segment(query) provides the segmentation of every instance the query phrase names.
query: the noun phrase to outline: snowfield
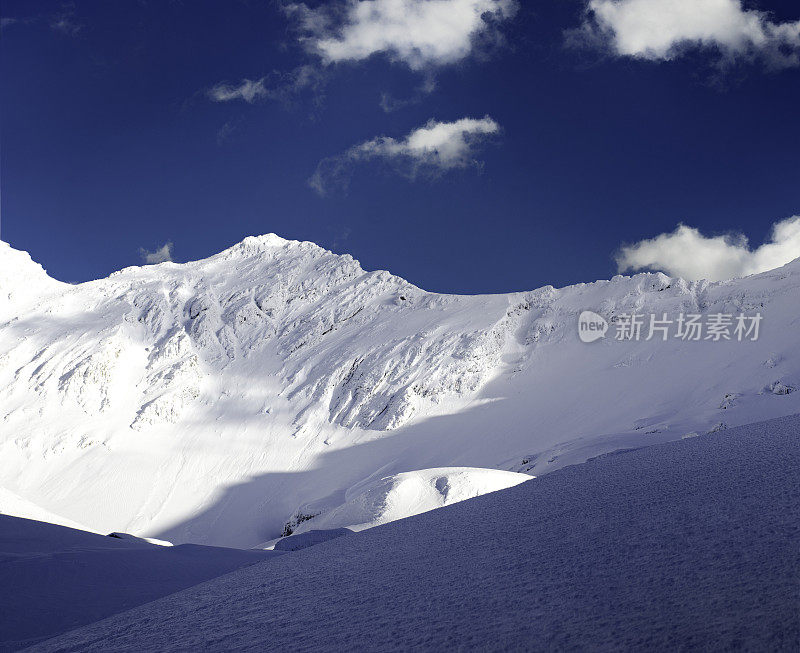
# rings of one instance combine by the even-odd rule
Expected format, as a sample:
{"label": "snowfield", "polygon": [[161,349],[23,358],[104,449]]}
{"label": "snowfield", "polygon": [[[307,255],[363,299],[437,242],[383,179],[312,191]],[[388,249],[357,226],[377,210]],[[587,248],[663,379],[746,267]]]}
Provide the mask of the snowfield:
{"label": "snowfield", "polygon": [[109,651],[290,650],[294,651],[393,650],[747,650],[796,652],[800,641],[800,417],[794,416],[605,456],[503,490],[285,554],[112,617],[33,647],[32,651]]}
{"label": "snowfield", "polygon": [[0,487],[0,515],[23,517],[33,520],[59,525],[78,530],[92,532],[89,528],[50,512]]}
{"label": "snowfield", "polygon": [[278,554],[192,545],[173,547],[156,545],[134,538],[107,537],[47,523],[0,515],[0,652],[12,651],[158,598]]}
{"label": "snowfield", "polygon": [[[320,508],[311,504],[302,506],[288,523],[286,534],[296,536],[311,531],[332,531],[343,529],[358,531],[414,515],[513,486],[531,479],[529,475],[498,470],[463,468],[438,468],[404,473],[383,477],[378,473],[347,490],[344,495],[344,503],[333,508],[327,508],[325,501]],[[271,542],[261,546],[265,548],[274,544]]]}
{"label": "snowfield", "polygon": [[[336,255],[313,244],[268,236],[253,237],[203,261],[127,268],[101,280],[71,286],[52,279],[24,253],[0,242],[0,498],[23,516],[45,515],[101,533],[119,531],[171,541],[250,547],[278,538],[311,506],[318,523],[356,527],[410,514],[402,509],[352,506],[353,488],[395,479],[359,499],[366,504],[404,492],[406,474],[456,466],[537,475],[614,450],[662,442],[800,411],[800,260],[768,273],[722,283],[690,283],[655,273],[562,288],[489,296],[459,296],[428,293],[385,271],[366,272],[351,257]],[[586,345],[577,338],[577,315],[588,309],[615,319],[623,313],[762,313],[761,336],[756,342],[616,341],[611,337]],[[407,507],[443,505],[434,494]],[[463,487],[464,496],[478,494],[477,487]]]}

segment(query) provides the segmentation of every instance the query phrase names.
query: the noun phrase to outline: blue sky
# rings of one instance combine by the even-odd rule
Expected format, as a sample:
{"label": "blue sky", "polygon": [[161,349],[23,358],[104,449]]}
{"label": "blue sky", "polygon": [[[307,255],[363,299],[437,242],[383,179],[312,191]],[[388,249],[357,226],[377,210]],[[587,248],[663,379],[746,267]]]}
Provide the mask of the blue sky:
{"label": "blue sky", "polygon": [[[770,238],[772,224],[800,214],[800,23],[800,6],[793,2],[727,0],[728,15],[703,17],[703,0],[689,16],[675,0],[672,14],[655,17],[662,30],[646,30],[656,0],[595,0],[590,14],[584,0],[519,4],[506,0],[440,0],[455,27],[437,26],[420,0],[406,0],[409,15],[420,12],[426,35],[390,15],[392,0],[381,0],[371,19],[354,4],[314,3],[291,10],[275,0],[166,2],[84,0],[74,3],[4,0],[2,19],[2,239],[31,253],[56,278],[77,283],[142,261],[141,249],[154,251],[171,241],[176,262],[206,257],[252,234],[273,232],[352,254],[368,269],[387,269],[428,290],[467,293],[500,292],[608,278],[617,272],[619,246],[672,233],[680,222],[690,227],[680,236],[638,248],[625,259],[629,265],[711,276],[702,261],[731,256],[758,259],[741,244],[743,234],[754,248]],[[794,231],[776,249],[795,251]],[[323,194],[308,181],[320,170]],[[437,139],[431,120],[451,131]],[[477,7],[483,18],[467,21]]]}

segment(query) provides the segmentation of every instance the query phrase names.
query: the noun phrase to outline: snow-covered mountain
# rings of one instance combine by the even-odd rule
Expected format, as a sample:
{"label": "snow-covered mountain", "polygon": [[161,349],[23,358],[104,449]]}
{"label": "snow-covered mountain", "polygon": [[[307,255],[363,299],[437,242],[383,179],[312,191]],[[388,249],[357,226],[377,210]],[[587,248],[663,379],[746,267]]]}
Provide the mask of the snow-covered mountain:
{"label": "snow-covered mountain", "polygon": [[[800,411],[800,313],[800,260],[768,273],[722,283],[690,283],[660,274],[643,274],[563,288],[490,296],[459,296],[428,293],[385,271],[365,272],[352,257],[336,255],[313,244],[268,235],[249,239],[204,261],[127,268],[101,280],[71,286],[52,279],[26,255],[0,242],[0,487],[13,500],[100,532],[122,531],[174,540],[250,547],[280,535],[285,526],[346,505],[358,487],[403,473],[445,467],[470,467],[539,474],[616,449],[663,441]],[[578,339],[577,318],[586,309],[616,320],[623,314],[762,314],[759,339],[687,342],[677,338],[617,342],[611,335],[589,345]]]}

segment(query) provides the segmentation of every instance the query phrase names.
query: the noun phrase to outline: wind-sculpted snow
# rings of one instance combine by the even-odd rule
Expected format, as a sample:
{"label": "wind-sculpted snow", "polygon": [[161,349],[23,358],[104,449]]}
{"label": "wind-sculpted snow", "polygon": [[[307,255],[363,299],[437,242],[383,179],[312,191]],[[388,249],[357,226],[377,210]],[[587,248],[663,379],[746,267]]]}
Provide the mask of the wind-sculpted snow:
{"label": "wind-sculpted snow", "polygon": [[383,477],[379,473],[350,488],[345,492],[343,504],[329,509],[312,505],[302,506],[295,515],[290,536],[296,537],[303,533],[319,530],[332,531],[343,528],[358,531],[401,519],[513,486],[531,479],[529,475],[498,470],[457,468],[438,468],[404,473]]}
{"label": "wind-sculpted snow", "polygon": [[[492,296],[459,296],[428,293],[385,271],[367,272],[352,257],[336,255],[315,245],[270,235],[250,238],[206,260],[127,268],[104,279],[74,286],[51,280],[28,256],[2,244],[0,256],[0,486],[47,511],[102,532],[121,531],[173,540],[249,546],[275,538],[298,508],[310,503],[330,509],[342,504],[345,490],[380,470],[384,476],[438,467],[465,466],[537,474],[617,448],[672,439],[800,410],[800,330],[796,327],[800,297],[800,264],[728,283],[689,283],[654,273],[568,287]],[[759,311],[765,316],[758,342],[614,342],[612,337],[587,346],[577,339],[576,316],[587,308],[613,319],[626,312],[654,313]]]}
{"label": "wind-sculpted snow", "polygon": [[795,653],[800,645],[800,521],[800,419],[796,416],[606,456],[497,492],[291,552],[42,643],[35,651],[388,651],[769,651]]}

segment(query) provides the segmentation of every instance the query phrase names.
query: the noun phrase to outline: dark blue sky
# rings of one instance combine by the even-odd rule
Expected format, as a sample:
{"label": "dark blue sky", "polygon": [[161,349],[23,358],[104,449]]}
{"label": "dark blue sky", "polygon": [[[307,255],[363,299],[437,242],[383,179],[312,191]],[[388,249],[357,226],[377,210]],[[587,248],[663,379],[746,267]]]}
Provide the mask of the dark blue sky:
{"label": "dark blue sky", "polygon": [[[470,293],[510,291],[608,278],[616,272],[613,254],[620,244],[671,231],[681,221],[706,233],[743,232],[757,245],[767,236],[772,222],[800,213],[800,67],[774,71],[759,62],[744,62],[719,74],[712,51],[695,51],[669,62],[651,62],[564,47],[564,31],[579,26],[585,5],[579,1],[527,3],[502,28],[507,43],[436,71],[437,89],[416,103],[387,114],[379,105],[382,92],[408,99],[423,77],[379,54],[363,62],[328,65],[320,93],[305,92],[291,102],[211,102],[205,92],[216,84],[290,71],[315,59],[299,46],[289,21],[275,2],[84,0],[74,5],[32,0],[4,0],[2,34],[2,239],[29,252],[58,279],[82,282],[140,262],[139,248],[154,249],[171,240],[177,262],[206,257],[252,234],[272,232],[353,254],[366,269],[387,269],[429,290]],[[382,165],[364,164],[354,167],[349,188],[320,198],[306,183],[319,161],[382,134],[399,138],[433,118],[442,121],[487,115],[500,123],[503,132],[480,149],[481,170],[470,167],[412,180]],[[778,20],[800,20],[796,2],[760,2]]]}

